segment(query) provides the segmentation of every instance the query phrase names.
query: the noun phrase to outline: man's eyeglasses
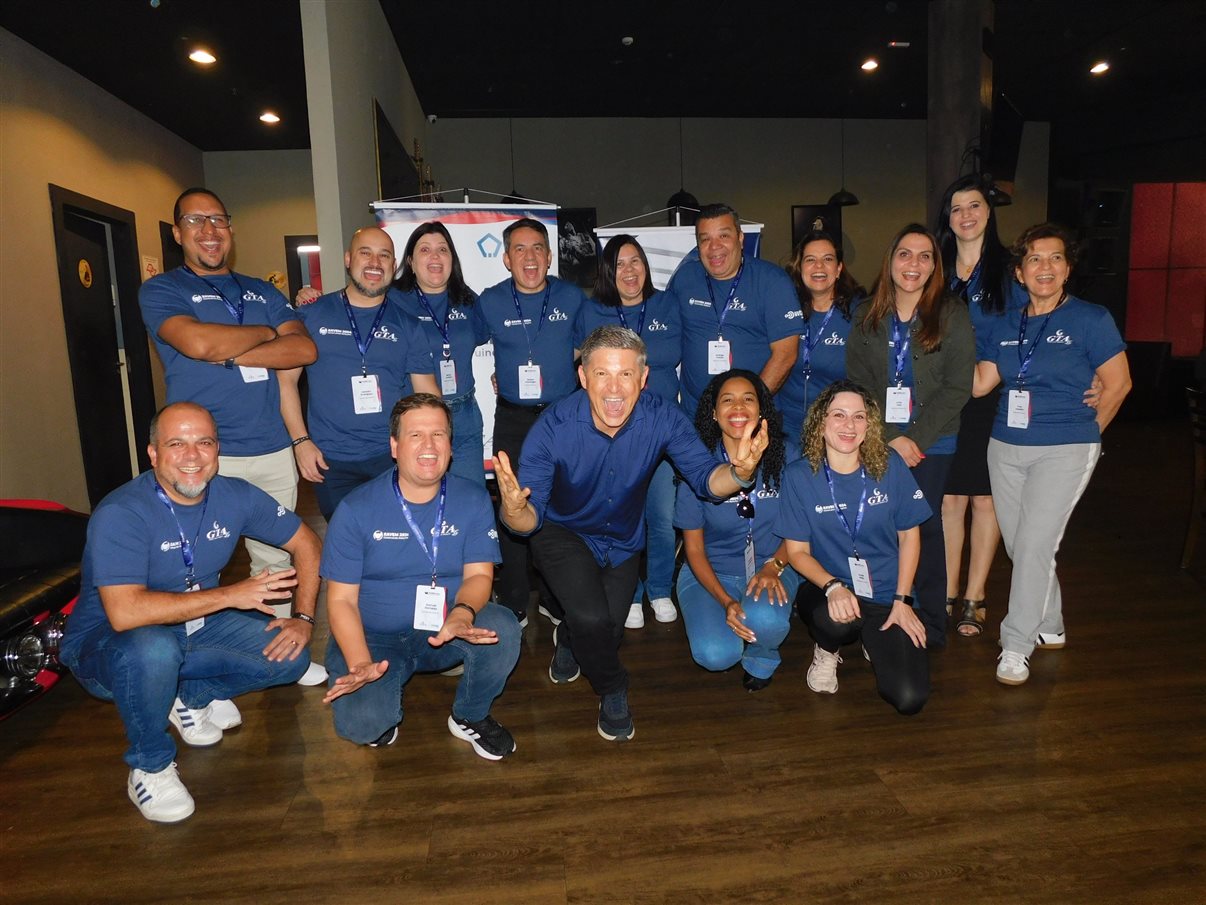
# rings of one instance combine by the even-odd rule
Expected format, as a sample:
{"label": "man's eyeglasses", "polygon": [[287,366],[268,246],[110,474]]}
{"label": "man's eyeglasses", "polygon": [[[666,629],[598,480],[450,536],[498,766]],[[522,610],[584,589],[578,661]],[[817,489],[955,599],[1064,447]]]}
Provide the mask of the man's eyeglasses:
{"label": "man's eyeglasses", "polygon": [[229,229],[231,225],[231,214],[213,214],[209,215],[199,214],[187,214],[181,216],[178,223],[192,229],[200,229],[207,220],[215,229]]}

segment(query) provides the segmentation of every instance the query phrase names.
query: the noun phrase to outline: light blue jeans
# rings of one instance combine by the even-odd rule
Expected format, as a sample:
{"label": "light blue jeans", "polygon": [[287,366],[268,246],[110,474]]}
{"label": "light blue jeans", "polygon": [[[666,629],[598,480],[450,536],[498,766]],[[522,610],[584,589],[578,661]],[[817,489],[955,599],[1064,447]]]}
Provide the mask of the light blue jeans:
{"label": "light blue jeans", "polygon": [[634,604],[642,602],[643,595],[647,595],[650,600],[670,597],[672,589],[676,542],[673,520],[675,502],[674,469],[668,460],[663,460],[658,466],[650,481],[645,509],[646,529],[646,578],[638,583],[633,600]]}
{"label": "light blue jeans", "polygon": [[61,658],[87,692],[117,705],[130,744],[123,758],[130,767],[153,773],[163,770],[175,759],[176,745],[168,731],[168,715],[177,696],[190,708],[201,709],[216,699],[228,699],[261,688],[295,683],[309,667],[310,657],[305,650],[294,660],[271,662],[261,652],[276,635],[264,629],[271,618],[261,613],[226,610],[205,617],[205,625],[189,637],[183,625],[152,625],[116,632],[106,623],[63,647]]}
{"label": "light blue jeans", "polygon": [[716,574],[718,579],[729,594],[740,601],[745,614],[745,623],[755,634],[756,642],[747,644],[727,626],[725,609],[697,580],[688,564],[680,570],[677,586],[678,600],[694,660],[701,666],[712,671],[724,671],[740,661],[747,673],[758,678],[770,678],[781,662],[779,647],[790,631],[791,605],[800,583],[799,575],[790,567],[783,572],[781,580],[786,590],[786,604],[771,604],[764,593],[757,602],[745,594],[746,581],[743,576]]}

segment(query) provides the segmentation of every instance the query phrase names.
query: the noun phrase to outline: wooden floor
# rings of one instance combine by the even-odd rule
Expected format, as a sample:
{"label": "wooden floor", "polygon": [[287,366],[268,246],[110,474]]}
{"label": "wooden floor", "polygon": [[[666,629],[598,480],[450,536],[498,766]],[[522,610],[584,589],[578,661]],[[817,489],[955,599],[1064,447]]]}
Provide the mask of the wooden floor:
{"label": "wooden floor", "polygon": [[627,633],[623,655],[631,671],[636,738],[619,747],[595,733],[596,700],[584,681],[557,688],[549,682],[550,626],[534,615],[518,667],[493,714],[515,734],[519,751],[500,765],[481,760],[445,729],[456,679],[420,675],[407,688],[407,715],[398,745],[375,751],[337,740],[320,689],[284,688],[239,699],[246,722],[211,750],[182,749],[179,770],[198,803],[195,817],[176,827],[146,823],[126,799],[123,733],[114,706],[91,699],[71,679],[0,727],[0,901],[17,903],[150,902],[620,903],[879,902],[1189,903],[1206,901],[1206,709],[1202,658],[1206,633],[1206,549],[1187,573],[1177,569],[1189,484],[1190,450],[1184,425],[1130,423],[1112,429],[1106,455],[1069,529],[1061,562],[1070,642],[1064,652],[1036,652],[1028,685],[1008,689],[993,680],[996,632],[1006,596],[1009,563],[1001,555],[990,584],[991,632],[979,640],[956,639],[933,658],[934,696],[921,716],[900,718],[875,696],[870,669],[855,647],[846,651],[837,696],[813,695],[803,684],[812,646],[797,622],[784,646],[785,661],[770,688],[755,696],[740,690],[740,671],[710,675],[691,663],[681,622]]}

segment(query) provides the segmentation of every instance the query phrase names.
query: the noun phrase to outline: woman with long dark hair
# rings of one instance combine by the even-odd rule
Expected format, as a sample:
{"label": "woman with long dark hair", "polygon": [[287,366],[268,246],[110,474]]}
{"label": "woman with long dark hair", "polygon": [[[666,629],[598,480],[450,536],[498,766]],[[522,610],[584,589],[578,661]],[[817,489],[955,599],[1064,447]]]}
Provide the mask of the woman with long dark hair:
{"label": "woman with long dark hair", "polygon": [[[872,392],[883,407],[886,440],[912,470],[914,477],[932,511],[939,514],[960,422],[960,412],[970,396],[976,354],[973,333],[966,306],[947,294],[936,240],[922,225],[913,223],[900,230],[889,245],[868,303],[860,306],[847,347],[848,377]],[[936,514],[921,525],[921,554],[914,585],[919,611],[931,649],[946,644],[946,568],[942,518]]]}
{"label": "woman with long dark hair", "polygon": [[[646,345],[649,376],[643,392],[652,393],[672,404],[678,404],[679,380],[677,369],[681,358],[682,334],[679,310],[674,299],[654,288],[646,253],[634,236],[620,233],[607,242],[600,258],[593,298],[580,309],[574,336],[575,348],[598,326],[623,326],[638,334]],[[647,545],[645,578],[638,585],[624,627],[635,630],[644,626],[643,598],[647,596],[655,618],[660,622],[673,622],[678,616],[671,599],[676,543],[673,523],[674,495],[673,469],[668,460],[663,460],[652,477],[646,502]]]}
{"label": "woman with long dark hair", "polygon": [[686,564],[680,571],[676,590],[694,660],[706,669],[721,672],[740,662],[744,665],[743,686],[752,693],[767,687],[780,662],[779,647],[789,631],[790,606],[799,585],[799,577],[782,559],[785,549],[773,532],[779,509],[779,491],[785,463],[795,456],[795,444],[785,440],[772,395],[758,375],[742,369],[732,369],[710,379],[699,401],[694,423],[706,448],[726,458],[736,455],[742,433],[750,422],[765,421],[768,445],[755,476],[755,487],[718,502],[700,500],[684,483],[678,486],[674,522],[683,532]]}

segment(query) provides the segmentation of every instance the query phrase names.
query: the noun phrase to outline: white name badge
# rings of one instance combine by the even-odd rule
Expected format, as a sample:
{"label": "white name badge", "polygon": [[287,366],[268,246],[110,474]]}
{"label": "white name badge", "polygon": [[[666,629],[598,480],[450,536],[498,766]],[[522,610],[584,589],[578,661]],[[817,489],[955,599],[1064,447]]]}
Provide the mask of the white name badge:
{"label": "white name badge", "polygon": [[254,367],[238,366],[244,383],[248,383],[263,382],[269,379],[268,369],[260,367]]}
{"label": "white name badge", "polygon": [[755,551],[752,538],[748,534],[746,540],[744,547],[744,561],[746,580],[747,584],[751,581],[756,571]]}
{"label": "white name badge", "polygon": [[886,396],[885,421],[889,423],[909,423],[911,411],[911,387],[901,387],[888,387]]}
{"label": "white name badge", "polygon": [[518,367],[519,389],[519,399],[531,400],[540,398],[542,386],[540,365],[523,365]]}
{"label": "white name badge", "polygon": [[432,587],[428,585],[416,586],[414,621],[413,625],[416,630],[437,631],[442,627],[445,620],[445,610],[446,592],[443,587]]}
{"label": "white name badge", "polygon": [[439,364],[439,371],[441,387],[441,391],[444,396],[456,395],[457,385],[455,363],[452,359],[444,359]]}
{"label": "white name badge", "polygon": [[723,373],[731,369],[731,355],[729,342],[724,340],[718,340],[708,342],[708,374],[713,375]]}
{"label": "white name badge", "polygon": [[867,561],[851,556],[848,560],[854,592],[857,596],[869,599],[874,595]]}
{"label": "white name badge", "polygon": [[1030,393],[1026,390],[1014,389],[1009,392],[1007,412],[1007,425],[1012,428],[1028,429],[1030,414]]}
{"label": "white name badge", "polygon": [[353,404],[355,414],[373,414],[382,412],[382,403],[377,375],[351,376]]}

